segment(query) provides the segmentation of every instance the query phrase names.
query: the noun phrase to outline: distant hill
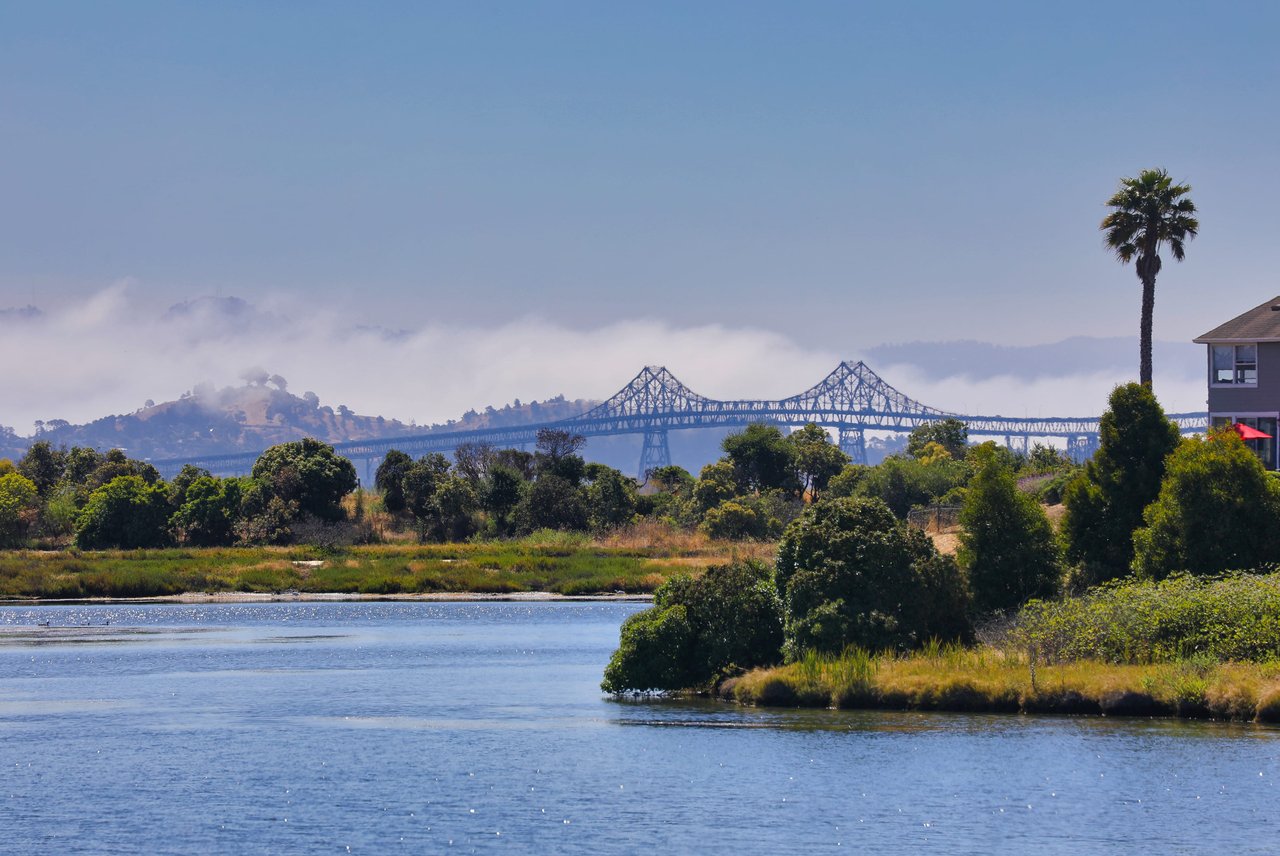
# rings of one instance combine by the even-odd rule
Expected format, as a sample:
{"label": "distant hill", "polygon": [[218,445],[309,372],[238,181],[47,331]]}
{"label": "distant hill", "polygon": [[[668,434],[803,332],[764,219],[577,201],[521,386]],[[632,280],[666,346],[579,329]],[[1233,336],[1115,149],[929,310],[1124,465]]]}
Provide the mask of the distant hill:
{"label": "distant hill", "polygon": [[420,426],[378,416],[362,416],[341,405],[334,407],[322,405],[317,394],[308,391],[300,397],[288,392],[284,378],[264,375],[242,386],[219,388],[200,386],[175,400],[157,404],[149,401],[134,413],[108,416],[79,426],[59,419],[36,424],[37,432],[27,439],[0,427],[0,457],[19,458],[35,440],[47,440],[55,446],[85,446],[99,449],[122,448],[133,458],[152,459],[256,451],[278,443],[312,437],[331,442],[416,435],[436,431],[510,426],[569,418],[590,409],[594,401],[568,400],[561,396],[543,402],[515,403],[482,411],[469,411],[460,418],[440,425]]}

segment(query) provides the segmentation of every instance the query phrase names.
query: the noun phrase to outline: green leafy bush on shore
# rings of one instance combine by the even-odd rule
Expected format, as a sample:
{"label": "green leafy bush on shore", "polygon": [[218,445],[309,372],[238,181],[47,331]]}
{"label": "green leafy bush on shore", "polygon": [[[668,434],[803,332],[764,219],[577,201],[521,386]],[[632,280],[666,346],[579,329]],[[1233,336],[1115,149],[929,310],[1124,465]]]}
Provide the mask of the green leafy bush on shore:
{"label": "green leafy bush on shore", "polygon": [[1234,574],[1211,579],[1178,574],[1156,583],[1128,579],[1099,586],[1082,595],[1057,601],[1032,601],[1019,612],[1003,641],[1008,645],[1031,650],[1047,662],[1093,659],[1111,663],[1161,663],[1200,654],[1218,661],[1237,660],[1263,661],[1280,657],[1280,573]]}
{"label": "green leafy bush on shore", "polygon": [[789,658],[799,658],[807,648],[833,654],[852,644],[874,650],[915,647],[931,637],[966,639],[970,631],[967,616],[969,596],[963,575],[950,557],[940,555],[926,535],[896,519],[886,504],[878,499],[841,498],[816,502],[788,527],[778,549],[777,584],[783,601],[786,624],[786,648]]}
{"label": "green leafy bush on shore", "polygon": [[620,643],[605,672],[602,688],[607,692],[672,690],[705,685],[729,673],[777,661],[782,642],[782,615],[770,568],[761,562],[739,561],[709,568],[701,577],[676,576],[656,590],[654,607],[629,617],[622,627]]}

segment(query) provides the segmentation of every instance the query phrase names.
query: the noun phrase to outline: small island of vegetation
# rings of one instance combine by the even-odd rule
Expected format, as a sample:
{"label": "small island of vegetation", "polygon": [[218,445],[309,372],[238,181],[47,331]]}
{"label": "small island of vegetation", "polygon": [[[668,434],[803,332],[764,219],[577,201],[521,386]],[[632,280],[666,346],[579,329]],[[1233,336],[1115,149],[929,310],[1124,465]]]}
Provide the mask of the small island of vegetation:
{"label": "small island of vegetation", "polygon": [[1056,536],[1042,507],[1019,484],[1008,452],[986,443],[961,453],[972,475],[962,490],[960,546],[955,556],[941,554],[927,536],[898,517],[881,497],[825,497],[807,507],[784,531],[774,565],[747,561],[709,569],[701,578],[676,578],[658,589],[653,608],[629,618],[602,685],[607,692],[700,692],[751,704],[939,710],[1155,714],[1280,722],[1280,575],[1271,563],[1280,552],[1280,485],[1233,430],[1181,439],[1147,387],[1129,383],[1112,392],[1096,456],[1061,486],[1065,513]]}

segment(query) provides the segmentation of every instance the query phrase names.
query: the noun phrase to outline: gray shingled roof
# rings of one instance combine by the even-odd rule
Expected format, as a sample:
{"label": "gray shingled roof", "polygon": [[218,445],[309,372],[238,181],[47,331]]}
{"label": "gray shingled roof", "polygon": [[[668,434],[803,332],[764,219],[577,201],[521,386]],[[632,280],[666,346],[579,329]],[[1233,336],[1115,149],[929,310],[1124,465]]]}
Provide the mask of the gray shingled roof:
{"label": "gray shingled roof", "polygon": [[1195,343],[1206,344],[1226,342],[1280,341],[1280,295],[1205,333],[1193,340]]}

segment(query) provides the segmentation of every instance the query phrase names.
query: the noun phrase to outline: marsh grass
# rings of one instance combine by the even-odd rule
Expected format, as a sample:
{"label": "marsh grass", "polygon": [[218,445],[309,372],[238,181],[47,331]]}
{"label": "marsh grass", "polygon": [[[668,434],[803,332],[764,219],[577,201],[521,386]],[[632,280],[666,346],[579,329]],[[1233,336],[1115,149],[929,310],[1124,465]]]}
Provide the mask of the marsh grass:
{"label": "marsh grass", "polygon": [[1157,664],[1116,664],[1087,660],[1038,665],[1036,685],[1032,687],[1030,658],[983,646],[967,649],[953,645],[935,645],[910,655],[887,653],[875,655],[854,648],[835,658],[808,653],[792,664],[749,672],[722,689],[722,695],[747,704],[914,710],[1068,713],[1173,716],[1280,723],[1280,661],[1219,663],[1203,656]]}
{"label": "marsh grass", "polygon": [[710,541],[691,550],[683,546],[617,546],[576,534],[542,532],[521,540],[433,545],[385,544],[339,548],[234,548],[45,553],[32,551],[0,552],[0,597],[64,599],[95,597],[142,597],[197,592],[279,592],[392,594],[442,592],[507,593],[541,591],[570,595],[622,592],[651,593],[669,577],[729,561],[737,552],[737,544]]}

